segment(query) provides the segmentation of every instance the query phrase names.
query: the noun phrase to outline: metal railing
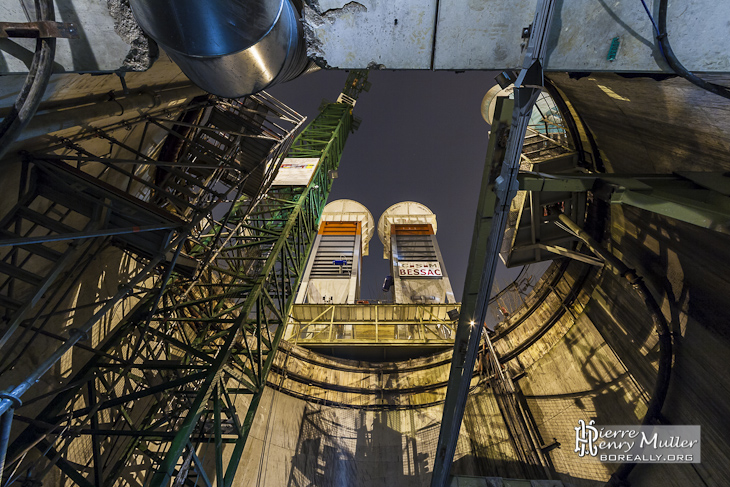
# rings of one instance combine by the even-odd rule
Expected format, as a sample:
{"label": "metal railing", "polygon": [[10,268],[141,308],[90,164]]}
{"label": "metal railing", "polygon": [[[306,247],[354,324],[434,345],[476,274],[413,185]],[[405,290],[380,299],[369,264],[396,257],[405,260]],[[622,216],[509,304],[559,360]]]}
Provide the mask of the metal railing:
{"label": "metal railing", "polygon": [[286,336],[289,341],[302,346],[313,345],[387,345],[392,344],[421,346],[428,345],[452,345],[456,329],[456,320],[449,317],[449,311],[456,319],[460,308],[458,304],[304,304],[295,306],[289,320]]}

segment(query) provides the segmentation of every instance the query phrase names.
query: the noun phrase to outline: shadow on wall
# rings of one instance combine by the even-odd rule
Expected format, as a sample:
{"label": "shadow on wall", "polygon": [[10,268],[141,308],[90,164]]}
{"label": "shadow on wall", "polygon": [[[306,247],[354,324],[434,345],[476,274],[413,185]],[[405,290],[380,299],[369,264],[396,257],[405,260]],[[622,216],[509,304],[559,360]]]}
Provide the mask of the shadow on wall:
{"label": "shadow on wall", "polygon": [[557,475],[561,480],[583,487],[603,485],[614,469],[616,465],[603,464],[593,457],[580,457],[575,451],[575,429],[581,420],[588,422],[594,419],[598,425],[617,424],[635,424],[646,409],[642,396],[624,367],[604,341],[587,316],[583,313],[560,341],[556,343],[547,354],[527,370],[527,375],[517,383],[525,395],[525,401],[541,437],[541,443],[546,445],[556,441],[561,445],[551,450],[548,455]]}
{"label": "shadow on wall", "polygon": [[300,430],[296,453],[292,460],[292,467],[287,486],[292,487],[371,487],[380,486],[409,487],[426,486],[430,484],[429,454],[419,451],[419,445],[423,445],[422,438],[433,438],[433,449],[438,435],[438,425],[431,425],[416,433],[416,437],[405,434],[389,425],[389,420],[403,416],[383,412],[367,413],[363,411],[350,411],[355,417],[351,425],[339,423],[340,419],[325,408],[307,404]]}
{"label": "shadow on wall", "polygon": [[[64,274],[48,293],[51,299],[49,306],[27,320],[32,326],[22,326],[14,335],[6,348],[7,353],[0,358],[0,372],[3,376],[3,385],[18,383],[43,360],[60,346],[60,341],[54,336],[64,336],[71,329],[83,327],[103,302],[116,292],[120,283],[127,282],[134,273],[136,264],[130,256],[115,248],[100,248],[94,247],[69,269],[68,273],[82,271],[81,276]],[[40,382],[47,385],[46,389],[37,386],[32,393],[39,394],[57,387],[58,381],[68,377],[88,361],[89,355],[83,349],[75,348],[66,354],[56,367],[54,376],[44,377]],[[114,315],[108,314],[96,324],[89,336],[93,344],[98,344],[116,323]],[[51,397],[44,401],[39,401],[25,409],[27,415],[36,415]],[[44,336],[41,331],[52,333],[51,337]]]}
{"label": "shadow on wall", "polygon": [[[610,246],[615,254],[644,277],[667,318],[674,335],[674,361],[669,392],[663,409],[664,421],[674,424],[702,425],[702,464],[640,466],[630,477],[633,486],[711,485],[730,478],[730,424],[726,419],[730,413],[730,380],[727,375],[727,359],[730,355],[730,334],[727,298],[730,287],[730,237],[637,208],[613,205],[611,209]],[[610,171],[620,173],[649,173],[666,174],[676,171],[730,171],[730,112],[727,101],[697,88],[680,78],[652,78],[647,76],[600,73],[551,73],[550,78],[567,97],[595,138]],[[652,324],[628,284],[605,272],[585,313],[644,394],[651,394],[656,380],[657,340]],[[728,82],[725,77],[712,77],[716,82]]]}
{"label": "shadow on wall", "polygon": [[[730,379],[727,374],[727,359],[730,355],[730,333],[727,301],[730,285],[730,237],[726,235],[631,207],[614,207],[612,213],[612,243],[614,250],[630,266],[636,268],[645,278],[668,320],[674,336],[674,362],[669,392],[662,413],[670,424],[698,424],[702,426],[702,463],[696,465],[692,477],[699,475],[709,486],[713,479],[730,479],[730,425],[726,419],[730,413]],[[656,353],[646,353],[628,339],[611,345],[633,375],[646,374],[646,363],[651,362]],[[626,310],[617,310],[627,337],[651,333],[651,323],[634,320]],[[610,324],[602,320],[595,320],[600,330]],[[612,283],[608,282],[601,286],[608,288]],[[650,376],[652,386],[656,376]],[[608,342],[611,336],[604,332]]]}
{"label": "shadow on wall", "polygon": [[[569,351],[576,363],[580,364],[580,371],[584,379],[589,386],[587,393],[592,395],[591,401],[595,411],[594,415],[586,418],[586,420],[611,418],[615,411],[627,412],[626,417],[630,423],[635,418],[631,413],[635,408],[636,395],[629,395],[620,385],[628,375],[622,366],[599,352],[603,346],[589,343],[579,328],[575,326],[575,332],[578,336],[567,335],[565,342]],[[582,410],[586,410],[586,406],[577,394],[574,399],[576,406]],[[646,408],[642,408],[642,415]]]}
{"label": "shadow on wall", "polygon": [[[430,485],[433,458],[441,425],[430,416],[440,415],[440,408],[427,413],[418,410],[394,411],[365,411],[338,409],[308,403],[305,408],[288,477],[282,485],[291,487],[426,487]],[[489,388],[483,385],[469,398],[452,471],[455,475],[494,476],[513,478],[527,478],[525,467],[515,452],[514,442],[504,424],[501,411]],[[576,470],[571,478],[580,481],[575,485],[599,485],[589,479],[578,478],[580,471]],[[541,473],[530,476],[537,479],[547,477]]]}
{"label": "shadow on wall", "polygon": [[[730,237],[635,208],[613,206],[611,218],[611,244],[613,252],[644,277],[668,320],[674,334],[674,363],[669,393],[663,409],[663,421],[674,425],[702,425],[702,463],[694,465],[641,465],[631,474],[630,481],[636,487],[699,485],[713,485],[715,479],[730,479],[730,424],[725,420],[730,413],[730,382],[726,373],[727,358],[730,354],[727,295],[730,284]],[[528,370],[527,376],[519,381],[543,439],[558,438],[562,446],[549,454],[562,479],[580,486],[596,485],[596,481],[606,479],[615,466],[588,462],[574,454],[574,429],[578,419],[595,419],[598,424],[637,424],[656,383],[659,350],[655,329],[641,301],[626,280],[604,270],[584,312],[562,340]]]}

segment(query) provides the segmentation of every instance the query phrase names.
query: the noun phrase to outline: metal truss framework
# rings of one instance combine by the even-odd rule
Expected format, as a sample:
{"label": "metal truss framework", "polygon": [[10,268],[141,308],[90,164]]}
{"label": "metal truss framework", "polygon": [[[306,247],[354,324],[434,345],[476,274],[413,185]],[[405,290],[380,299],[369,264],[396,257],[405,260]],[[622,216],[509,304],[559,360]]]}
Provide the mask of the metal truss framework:
{"label": "metal truss framework", "polygon": [[[287,157],[320,159],[309,186],[276,186],[253,197],[242,184],[236,184],[231,207],[218,219],[209,211],[197,221],[195,237],[171,241],[163,255],[174,253],[158,282],[92,351],[92,357],[60,389],[42,395],[53,398],[36,418],[22,417],[22,407],[15,417],[29,424],[9,447],[6,471],[16,476],[32,469],[37,478],[56,465],[76,486],[133,485],[158,486],[177,485],[232,485],[277,348],[283,335],[296,290],[332,183],[332,172],[337,169],[348,133],[353,129],[352,102],[326,104],[319,115],[294,141]],[[351,72],[345,92],[354,100],[367,85],[367,72]],[[181,254],[197,263],[192,277],[176,270],[174,262]],[[258,167],[261,189],[273,181],[277,167]],[[178,118],[176,128],[187,127],[198,130],[199,121]],[[208,189],[211,194],[219,191],[223,178],[217,177]],[[174,195],[184,194],[189,185],[180,180]],[[36,460],[29,460],[33,447],[42,453]],[[207,200],[231,199],[230,193]]]}
{"label": "metal truss framework", "polygon": [[[33,311],[38,316],[63,301],[64,287],[58,283],[71,280],[74,268],[80,269],[83,255],[92,255],[105,245],[111,244],[145,260],[148,264],[128,285],[141,281],[159,264],[169,264],[174,247],[188,237],[194,238],[210,225],[214,210],[230,198],[240,198],[247,208],[255,206],[268,186],[293,138],[293,133],[303,120],[300,116],[264,93],[241,101],[200,99],[181,110],[152,113],[139,119],[104,128],[49,148],[41,153],[26,155],[18,204],[0,221],[2,252],[0,266],[0,307],[5,319],[0,347],[18,338],[13,335]],[[164,137],[164,143],[153,145],[153,154],[143,153],[143,147],[154,143],[156,137]],[[139,143],[132,146],[126,139],[139,137]],[[185,259],[177,259],[179,272]],[[54,296],[42,298],[50,289]],[[176,121],[170,119],[179,113]]]}

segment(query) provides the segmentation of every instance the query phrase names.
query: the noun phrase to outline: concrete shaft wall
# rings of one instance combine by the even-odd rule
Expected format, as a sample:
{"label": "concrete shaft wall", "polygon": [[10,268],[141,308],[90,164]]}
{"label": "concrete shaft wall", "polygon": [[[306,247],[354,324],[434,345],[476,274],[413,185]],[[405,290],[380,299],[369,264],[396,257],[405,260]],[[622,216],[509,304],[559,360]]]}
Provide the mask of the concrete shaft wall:
{"label": "concrete shaft wall", "polygon": [[[448,353],[405,363],[375,365],[327,359],[301,350],[294,353],[285,345],[270,378],[270,387],[259,406],[236,485],[295,486],[317,485],[394,486],[429,485],[450,358]],[[636,424],[643,415],[656,378],[657,340],[648,315],[630,287],[611,273],[576,263],[557,263],[547,272],[523,309],[516,312],[499,328],[494,344],[513,374],[526,373],[517,383],[544,445],[555,439],[562,445],[548,454],[556,476],[575,485],[603,485],[614,467],[579,458],[573,451],[577,419],[595,419],[598,424]],[[703,429],[701,465],[641,465],[629,477],[634,486],[726,485],[730,480],[730,379],[725,372],[730,351],[726,298],[730,283],[730,240],[727,236],[630,207],[603,208],[606,216],[604,244],[646,279],[675,333],[675,358],[670,389],[662,415],[673,424],[700,424]],[[696,88],[681,79],[628,78],[610,74],[571,75],[551,73],[550,77],[583,121],[602,155],[598,168],[609,172],[666,173],[679,170],[730,171],[730,111],[725,100]],[[475,377],[458,444],[453,473],[517,478],[531,475],[521,460],[491,389],[483,378]],[[69,303],[93,304],[112,294],[119,279],[135,267],[112,248],[90,269]],[[106,91],[115,80],[85,77],[56,77],[55,86],[72,96]],[[2,386],[20,381],[56,341],[41,336]],[[75,351],[37,387],[38,394],[57,384],[86,360],[86,352]],[[86,319],[94,307],[63,317],[51,331],[60,333]],[[167,73],[151,70],[129,88],[154,85],[168,79]],[[16,194],[18,164],[9,168],[1,184],[6,194]],[[126,307],[93,331],[92,345],[102,339],[110,326],[126,312]],[[18,84],[5,83],[2,93],[13,94]],[[235,405],[245,412],[246,398]],[[32,417],[40,402],[25,413]],[[84,444],[77,457],[88,454]]]}
{"label": "concrete shaft wall", "polygon": [[[573,450],[578,419],[595,420],[597,424],[639,424],[656,382],[658,345],[649,314],[629,284],[609,271],[575,262],[558,262],[549,269],[523,307],[501,324],[494,339],[495,347],[513,375],[525,373],[516,383],[543,444],[561,443],[548,453],[554,477],[578,486],[602,486],[617,466],[579,457]],[[278,365],[292,371],[292,375],[276,375],[272,382],[281,392],[271,392],[263,401],[246,455],[246,473],[241,476],[243,485],[411,485],[426,485],[434,451],[448,366],[445,355],[417,364],[391,364],[388,373],[373,364],[346,365],[294,354]],[[730,477],[728,422],[730,381],[723,372],[730,348],[725,301],[728,284],[730,242],[727,236],[634,208],[593,203],[591,219],[605,228],[603,243],[644,277],[673,329],[675,354],[670,390],[662,414],[668,423],[702,425],[702,464],[690,465],[639,465],[629,478],[634,486],[724,485]],[[550,76],[584,123],[600,152],[597,170],[628,173],[667,173],[679,170],[713,171],[730,169],[730,117],[725,101],[678,79],[627,78],[616,75],[554,75]],[[458,474],[534,478],[519,456],[492,390],[476,377],[466,411],[453,472]]]}
{"label": "concrete shaft wall", "polygon": [[[451,352],[405,362],[375,364],[327,358],[297,347],[285,345],[280,350],[274,373],[269,378],[270,383],[257,412],[236,482],[239,486],[362,486],[405,487],[430,485],[430,478],[439,432]],[[499,407],[486,381],[476,375],[457,447],[454,471],[462,475],[524,477],[525,473],[503,421]]]}
{"label": "concrete shaft wall", "polygon": [[[635,208],[614,205],[601,208],[608,216],[603,244],[646,279],[673,331],[675,356],[669,393],[662,412],[668,424],[702,425],[702,464],[690,465],[639,465],[630,478],[633,485],[724,485],[730,478],[727,416],[730,382],[724,373],[730,350],[726,304],[730,239],[725,235]],[[608,271],[584,271],[578,263],[569,265],[566,281],[584,279],[572,304],[538,341],[517,354],[508,365],[527,374],[519,383],[544,441],[555,437],[563,446],[549,454],[560,477],[580,485],[591,485],[590,480],[605,480],[612,466],[587,462],[572,452],[577,419],[595,419],[598,424],[636,424],[643,415],[656,379],[658,344],[649,315],[629,284]],[[730,169],[730,116],[724,99],[700,90],[681,79],[627,78],[612,74],[576,76],[562,74],[550,76],[584,122],[601,152],[603,170],[626,173],[668,173],[679,170],[721,171]],[[558,307],[547,297],[540,310],[516,327],[517,315],[504,326],[510,329],[496,347],[506,356],[513,355],[525,338],[534,335]],[[558,293],[566,297],[568,290],[555,286]]]}

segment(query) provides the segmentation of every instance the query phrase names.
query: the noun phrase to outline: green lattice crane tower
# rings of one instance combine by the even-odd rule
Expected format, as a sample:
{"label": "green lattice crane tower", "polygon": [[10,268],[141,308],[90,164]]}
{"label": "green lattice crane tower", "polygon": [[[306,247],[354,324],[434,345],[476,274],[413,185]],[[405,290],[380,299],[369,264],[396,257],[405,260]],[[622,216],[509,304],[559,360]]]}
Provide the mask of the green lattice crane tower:
{"label": "green lattice crane tower", "polygon": [[[368,90],[367,71],[351,71],[337,102],[323,104],[317,117],[295,138],[286,158],[316,158],[315,170],[308,185],[274,185],[254,206],[241,199],[188,249],[188,254],[204,259],[204,267],[193,281],[172,274],[164,288],[139,302],[98,346],[94,357],[71,378],[69,388],[59,393],[35,419],[36,426],[28,427],[11,446],[8,458],[17,457],[35,446],[45,457],[44,469],[55,464],[72,483],[85,487],[125,484],[156,487],[208,485],[231,486],[236,476],[245,445],[274,360],[319,223],[348,135],[359,125],[352,112],[360,92]],[[82,458],[72,453],[81,449],[90,453]],[[55,434],[66,430],[73,434]]]}

